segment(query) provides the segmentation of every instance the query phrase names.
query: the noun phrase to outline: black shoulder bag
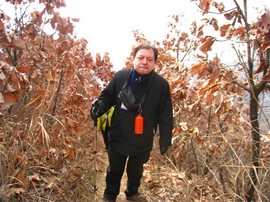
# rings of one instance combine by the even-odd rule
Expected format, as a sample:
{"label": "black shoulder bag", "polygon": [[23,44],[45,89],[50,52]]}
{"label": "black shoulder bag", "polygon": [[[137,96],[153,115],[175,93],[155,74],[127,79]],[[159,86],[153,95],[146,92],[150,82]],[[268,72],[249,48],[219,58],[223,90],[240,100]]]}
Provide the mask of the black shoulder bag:
{"label": "black shoulder bag", "polygon": [[151,73],[149,82],[147,86],[147,88],[143,96],[141,101],[138,103],[136,103],[136,99],[133,91],[130,86],[128,82],[129,80],[130,75],[132,71],[131,69],[131,71],[128,78],[118,96],[122,102],[128,110],[136,110],[140,108],[145,99],[146,94],[152,82],[153,76],[153,72]]}

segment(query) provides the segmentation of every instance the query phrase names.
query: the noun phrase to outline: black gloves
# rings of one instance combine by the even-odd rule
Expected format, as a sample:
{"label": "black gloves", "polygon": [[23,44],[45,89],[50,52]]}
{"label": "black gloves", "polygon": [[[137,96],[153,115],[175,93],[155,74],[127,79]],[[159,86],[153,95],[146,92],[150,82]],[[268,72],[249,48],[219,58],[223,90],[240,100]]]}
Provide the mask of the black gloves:
{"label": "black gloves", "polygon": [[90,116],[93,121],[94,121],[95,127],[97,124],[97,118],[101,116],[104,112],[104,105],[103,101],[99,100],[95,100],[92,104],[92,106],[90,112]]}
{"label": "black gloves", "polygon": [[164,155],[167,151],[169,147],[167,146],[162,146],[161,145],[160,150],[161,155]]}

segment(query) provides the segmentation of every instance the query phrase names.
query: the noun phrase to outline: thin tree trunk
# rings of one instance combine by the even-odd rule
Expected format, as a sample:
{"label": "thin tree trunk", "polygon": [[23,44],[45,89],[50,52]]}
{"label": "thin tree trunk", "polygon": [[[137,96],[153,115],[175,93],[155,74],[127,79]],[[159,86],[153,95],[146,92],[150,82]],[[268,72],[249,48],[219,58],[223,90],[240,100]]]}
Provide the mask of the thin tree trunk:
{"label": "thin tree trunk", "polygon": [[253,201],[256,184],[257,184],[258,180],[257,178],[259,170],[260,148],[260,134],[259,130],[258,111],[258,96],[256,93],[255,95],[251,95],[250,104],[250,118],[252,129],[251,128],[252,142],[252,159],[251,157],[253,168],[250,169],[250,176],[249,189],[247,190],[245,198],[249,202]]}
{"label": "thin tree trunk", "polygon": [[60,95],[60,93],[62,82],[64,75],[65,71],[64,73],[64,66],[62,65],[61,73],[58,84],[57,91],[55,96],[54,103],[51,115],[54,116],[56,111],[56,108],[58,103],[58,99]]}
{"label": "thin tree trunk", "polygon": [[[258,111],[259,99],[259,95],[261,91],[255,84],[254,79],[253,67],[253,63],[251,55],[251,44],[249,40],[247,40],[247,52],[248,68],[249,66],[248,73],[250,89],[249,94],[250,92],[250,104],[249,102],[250,110],[250,120],[251,126],[252,146],[251,161],[253,166],[250,170],[250,176],[248,184],[248,189],[246,193],[245,194],[245,199],[249,202],[251,202],[254,198],[254,193],[256,188],[257,182],[258,181],[257,176],[259,169],[260,147],[260,135],[259,128]],[[249,39],[249,25],[247,21],[247,0],[243,0],[244,8],[243,18],[245,21],[245,26],[247,35],[247,39]],[[238,7],[240,7],[239,6],[236,1],[237,0],[234,0],[234,1]]]}

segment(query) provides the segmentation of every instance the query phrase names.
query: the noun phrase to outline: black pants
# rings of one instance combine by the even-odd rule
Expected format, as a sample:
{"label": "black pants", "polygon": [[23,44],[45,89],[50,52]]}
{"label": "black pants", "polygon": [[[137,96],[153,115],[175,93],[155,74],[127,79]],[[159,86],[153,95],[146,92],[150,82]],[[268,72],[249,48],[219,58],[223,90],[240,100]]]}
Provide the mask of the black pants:
{"label": "black pants", "polygon": [[127,196],[131,196],[138,193],[138,190],[140,186],[140,182],[142,177],[143,171],[143,165],[149,160],[150,154],[149,152],[145,153],[139,155],[129,156],[122,155],[110,147],[108,148],[109,164],[109,165],[107,169],[106,182],[106,188],[104,192],[104,197],[108,198],[109,199],[116,199],[116,198],[120,191],[121,180],[123,175],[126,163],[127,161],[127,169],[126,167],[128,181],[127,182],[127,187],[125,193]]}

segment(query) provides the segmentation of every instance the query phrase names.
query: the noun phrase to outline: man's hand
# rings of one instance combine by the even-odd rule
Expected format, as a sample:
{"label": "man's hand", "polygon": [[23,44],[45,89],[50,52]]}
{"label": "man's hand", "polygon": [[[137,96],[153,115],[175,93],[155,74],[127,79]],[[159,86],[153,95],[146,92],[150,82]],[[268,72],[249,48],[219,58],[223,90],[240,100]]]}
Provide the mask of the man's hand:
{"label": "man's hand", "polygon": [[95,126],[97,126],[97,121],[98,117],[100,117],[103,113],[103,109],[101,105],[100,105],[98,100],[97,100],[93,102],[92,105],[90,112],[90,116],[91,118],[94,122]]}
{"label": "man's hand", "polygon": [[96,127],[97,123],[97,118],[98,118],[97,114],[99,109],[97,107],[93,106],[90,111],[90,116],[93,121],[94,121],[94,124]]}

